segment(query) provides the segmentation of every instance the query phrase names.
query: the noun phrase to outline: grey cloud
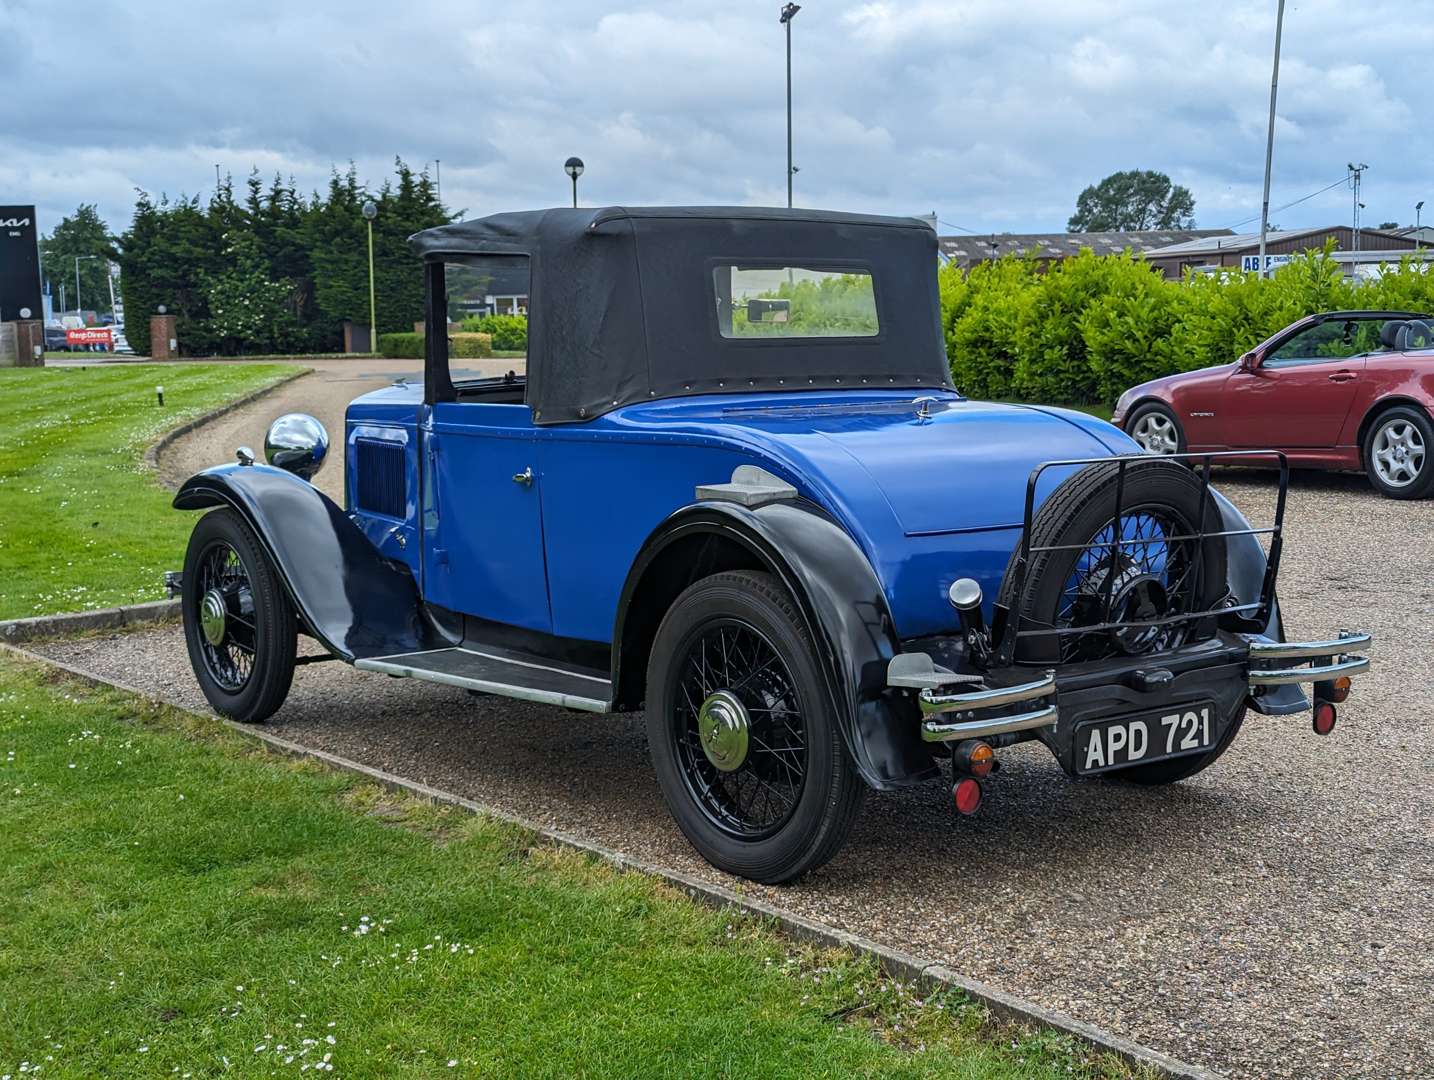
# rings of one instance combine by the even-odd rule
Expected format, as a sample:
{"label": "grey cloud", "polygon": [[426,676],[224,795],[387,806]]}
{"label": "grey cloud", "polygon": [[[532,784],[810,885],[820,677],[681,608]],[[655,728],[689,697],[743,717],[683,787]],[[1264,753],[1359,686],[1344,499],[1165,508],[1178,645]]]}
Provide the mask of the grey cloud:
{"label": "grey cloud", "polygon": [[[472,213],[566,201],[562,159],[578,152],[589,164],[580,189],[587,202],[781,202],[784,198],[783,42],[775,0],[721,4],[679,2],[600,5],[550,0],[519,5],[432,0],[401,5],[369,2],[94,0],[80,5],[83,34],[59,33],[53,7],[33,0],[0,0],[0,34],[14,45],[0,77],[0,193],[5,201],[37,201],[48,225],[82,201],[94,201],[117,230],[128,222],[133,189],[209,194],[216,161],[240,178],[254,165],[318,189],[352,158],[367,181],[381,183],[398,153],[416,167],[441,157],[445,200]],[[928,212],[975,229],[1059,229],[1081,187],[1118,168],[1160,168],[1195,191],[1202,225],[1227,225],[1258,211],[1274,0],[1179,6],[1148,0],[1067,0],[862,3],[809,0],[794,24],[798,201],[808,205],[896,212]],[[1366,220],[1407,219],[1432,184],[1426,156],[1411,150],[1430,125],[1431,96],[1418,57],[1434,46],[1434,2],[1304,0],[1288,10],[1273,201],[1286,202],[1339,178],[1346,160],[1368,161]],[[1346,218],[1349,194],[1340,187],[1280,219],[1288,227]]]}

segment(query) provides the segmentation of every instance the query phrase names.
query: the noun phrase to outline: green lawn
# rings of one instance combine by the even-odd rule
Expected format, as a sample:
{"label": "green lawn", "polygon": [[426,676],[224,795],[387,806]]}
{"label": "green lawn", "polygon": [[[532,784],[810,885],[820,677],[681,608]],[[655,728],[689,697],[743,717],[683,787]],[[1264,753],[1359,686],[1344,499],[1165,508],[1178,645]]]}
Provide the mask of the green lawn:
{"label": "green lawn", "polygon": [[996,1078],[1128,1076],[1121,1062],[1091,1056],[1065,1037],[992,1026],[981,1009],[950,992],[922,1000],[860,959],[801,948],[753,918],[703,908],[651,880],[548,845],[515,827],[402,798],[343,774],[273,756],[216,724],[0,658],[0,1011],[0,1074],[58,1076],[286,1075],[327,1062],[344,1075],[533,1076],[946,1076]]}
{"label": "green lawn", "polygon": [[[84,368],[0,369],[0,620],[158,599],[162,571],[180,566],[193,517],[169,509],[170,494],[161,488],[141,462],[145,447],[175,425],[294,371],[293,365],[134,364]],[[155,384],[164,386],[165,406],[156,404]]]}

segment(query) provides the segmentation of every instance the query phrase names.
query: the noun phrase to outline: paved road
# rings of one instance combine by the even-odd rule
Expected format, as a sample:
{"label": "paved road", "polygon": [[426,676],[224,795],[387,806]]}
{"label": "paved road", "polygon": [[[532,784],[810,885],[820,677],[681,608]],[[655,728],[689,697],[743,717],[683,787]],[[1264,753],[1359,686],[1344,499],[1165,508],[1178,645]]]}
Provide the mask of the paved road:
{"label": "paved road", "polygon": [[[342,445],[345,409],[352,398],[390,384],[400,377],[421,381],[422,362],[414,360],[342,358],[305,360],[303,365],[313,369],[313,373],[284,386],[247,407],[235,411],[175,441],[160,454],[158,464],[161,477],[172,488],[200,467],[233,460],[235,448],[244,444],[261,453],[268,425],[282,413],[297,411],[311,413],[325,425],[334,446],[330,461],[316,477],[316,486],[343,505],[343,462]],[[522,368],[522,360],[465,360],[452,372],[455,378],[499,375],[513,367]]]}
{"label": "paved road", "polygon": [[[824,870],[795,887],[741,887],[805,915],[893,944],[1192,1062],[1246,1077],[1430,1076],[1434,1069],[1434,710],[1434,572],[1431,567],[1434,503],[1397,503],[1377,498],[1359,478],[1302,475],[1292,489],[1281,594],[1292,634],[1315,635],[1350,624],[1376,632],[1375,670],[1361,682],[1332,738],[1315,738],[1305,717],[1251,718],[1231,753],[1200,777],[1161,791],[1066,779],[1043,749],[1028,745],[1002,753],[1004,767],[978,816],[954,819],[943,783],[871,798],[848,848]],[[599,718],[324,665],[299,668],[291,698],[269,727],[285,737],[444,788],[658,862],[732,884],[697,858],[669,820],[652,774],[640,717]],[[49,644],[47,652],[93,671],[106,672],[190,707],[202,707],[176,628],[168,627],[114,638]],[[1229,474],[1220,485],[1254,517],[1272,500],[1274,481],[1255,474]]]}

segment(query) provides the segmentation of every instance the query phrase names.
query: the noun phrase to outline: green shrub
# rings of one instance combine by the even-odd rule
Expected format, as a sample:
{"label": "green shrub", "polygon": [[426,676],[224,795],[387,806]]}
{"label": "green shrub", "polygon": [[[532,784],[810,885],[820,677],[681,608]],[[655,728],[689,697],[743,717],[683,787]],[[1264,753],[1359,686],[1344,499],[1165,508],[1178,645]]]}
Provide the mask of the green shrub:
{"label": "green shrub", "polygon": [[462,331],[484,333],[491,336],[492,348],[505,351],[527,351],[527,317],[522,315],[489,315],[478,317],[470,317],[463,320],[461,326]]}
{"label": "green shrub", "polygon": [[1374,281],[1347,282],[1327,248],[1293,260],[1268,279],[1233,271],[1168,282],[1143,260],[1128,255],[1097,256],[1087,250],[1042,272],[1032,257],[1010,256],[963,271],[951,266],[940,271],[939,286],[948,359],[956,387],[973,396],[1077,403],[1112,402],[1129,386],[1170,373],[1231,362],[1296,319],[1321,311],[1353,308],[1434,311],[1434,269],[1407,257]]}
{"label": "green shrub", "polygon": [[948,350],[955,384],[963,393],[983,398],[1007,398],[1013,395],[1013,378],[1019,344],[1025,328],[1032,319],[1038,284],[1034,263],[1029,260],[1011,257],[977,265],[969,271],[963,310],[950,324]]}
{"label": "green shrub", "polygon": [[[422,359],[425,354],[425,334],[409,332],[403,333],[379,334],[380,353],[387,358]],[[455,358],[473,359],[493,357],[493,347],[491,334],[459,331],[450,334],[449,356]]]}
{"label": "green shrub", "polygon": [[424,354],[425,335],[418,333],[407,332],[403,333],[379,334],[379,352],[386,358],[422,359]]}
{"label": "green shrub", "polygon": [[487,358],[493,356],[493,337],[487,333],[459,331],[449,335],[449,355],[453,358]]}

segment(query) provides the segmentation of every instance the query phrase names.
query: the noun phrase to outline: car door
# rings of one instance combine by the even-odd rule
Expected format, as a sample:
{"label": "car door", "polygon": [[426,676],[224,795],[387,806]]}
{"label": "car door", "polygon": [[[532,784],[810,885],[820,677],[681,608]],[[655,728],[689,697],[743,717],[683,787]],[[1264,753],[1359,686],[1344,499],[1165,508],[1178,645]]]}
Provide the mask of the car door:
{"label": "car door", "polygon": [[424,482],[422,587],[425,601],[465,614],[533,630],[552,632],[544,549],[540,488],[539,444],[527,405],[460,401],[437,403],[428,408],[422,422]]}
{"label": "car door", "polygon": [[1377,326],[1368,320],[1342,319],[1316,323],[1275,344],[1259,361],[1236,371],[1227,381],[1223,405],[1225,442],[1232,448],[1323,448],[1336,446],[1365,367],[1364,353],[1373,346],[1367,339],[1372,331],[1377,342]]}

